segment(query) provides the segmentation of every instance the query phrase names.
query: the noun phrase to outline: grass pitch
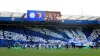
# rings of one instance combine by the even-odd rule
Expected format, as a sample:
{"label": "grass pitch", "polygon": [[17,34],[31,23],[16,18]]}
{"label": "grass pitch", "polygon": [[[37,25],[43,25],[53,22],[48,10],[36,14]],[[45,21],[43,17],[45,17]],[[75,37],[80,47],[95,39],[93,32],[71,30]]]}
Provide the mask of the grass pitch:
{"label": "grass pitch", "polygon": [[100,49],[68,49],[70,50],[62,49],[8,49],[0,48],[0,56],[100,56]]}

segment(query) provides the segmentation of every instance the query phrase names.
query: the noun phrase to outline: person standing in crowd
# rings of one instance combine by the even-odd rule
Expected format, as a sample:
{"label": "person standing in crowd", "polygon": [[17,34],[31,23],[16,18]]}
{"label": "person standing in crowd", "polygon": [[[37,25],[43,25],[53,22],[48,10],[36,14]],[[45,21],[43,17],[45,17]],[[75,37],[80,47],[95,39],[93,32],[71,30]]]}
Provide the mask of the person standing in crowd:
{"label": "person standing in crowd", "polygon": [[8,49],[10,49],[11,45],[11,38],[13,37],[9,37],[8,40],[8,47],[7,45]]}
{"label": "person standing in crowd", "polygon": [[76,47],[74,42],[71,43],[72,48],[76,49],[74,48]]}
{"label": "person standing in crowd", "polygon": [[66,42],[65,47],[68,51],[68,43],[67,44]]}

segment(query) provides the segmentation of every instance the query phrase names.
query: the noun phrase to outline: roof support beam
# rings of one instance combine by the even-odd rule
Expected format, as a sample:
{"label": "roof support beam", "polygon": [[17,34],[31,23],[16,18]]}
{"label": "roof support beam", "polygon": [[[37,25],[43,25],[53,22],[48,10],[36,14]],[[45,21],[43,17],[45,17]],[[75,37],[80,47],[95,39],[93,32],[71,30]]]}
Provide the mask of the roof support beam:
{"label": "roof support beam", "polygon": [[67,20],[73,16],[74,15],[72,15],[68,17]]}
{"label": "roof support beam", "polygon": [[78,20],[84,17],[85,16],[82,16],[76,19],[77,20]]}
{"label": "roof support beam", "polygon": [[24,13],[21,18],[24,18],[26,14],[27,13]]}
{"label": "roof support beam", "polygon": [[11,18],[13,14],[12,12],[11,16]]}
{"label": "roof support beam", "polygon": [[88,20],[92,18],[94,18],[94,16],[88,18],[85,20]]}

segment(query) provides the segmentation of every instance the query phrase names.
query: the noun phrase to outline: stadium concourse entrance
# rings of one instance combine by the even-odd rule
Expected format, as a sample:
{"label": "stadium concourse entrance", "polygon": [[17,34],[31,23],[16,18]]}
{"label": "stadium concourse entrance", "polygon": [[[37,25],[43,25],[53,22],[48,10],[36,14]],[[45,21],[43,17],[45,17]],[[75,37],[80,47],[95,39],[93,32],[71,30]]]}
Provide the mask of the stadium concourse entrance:
{"label": "stadium concourse entrance", "polygon": [[65,24],[50,22],[52,23],[45,22],[47,23],[40,22],[42,23],[17,23],[9,22],[11,23],[6,23],[8,24],[4,23],[0,24],[0,47],[5,47],[12,48],[10,47],[16,48],[20,48],[27,49],[25,48],[40,49],[61,49],[76,48],[80,48],[85,47],[85,48],[89,47],[94,48],[99,48],[100,46],[100,26],[98,25],[65,25]]}

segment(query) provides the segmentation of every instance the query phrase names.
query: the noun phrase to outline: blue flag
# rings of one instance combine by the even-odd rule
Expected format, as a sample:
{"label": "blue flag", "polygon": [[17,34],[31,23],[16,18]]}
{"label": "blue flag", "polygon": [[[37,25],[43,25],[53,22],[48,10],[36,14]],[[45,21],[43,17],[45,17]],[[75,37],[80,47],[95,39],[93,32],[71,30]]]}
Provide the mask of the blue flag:
{"label": "blue flag", "polygon": [[31,10],[27,10],[27,19],[30,21],[44,21],[45,18],[44,11],[39,11]]}

